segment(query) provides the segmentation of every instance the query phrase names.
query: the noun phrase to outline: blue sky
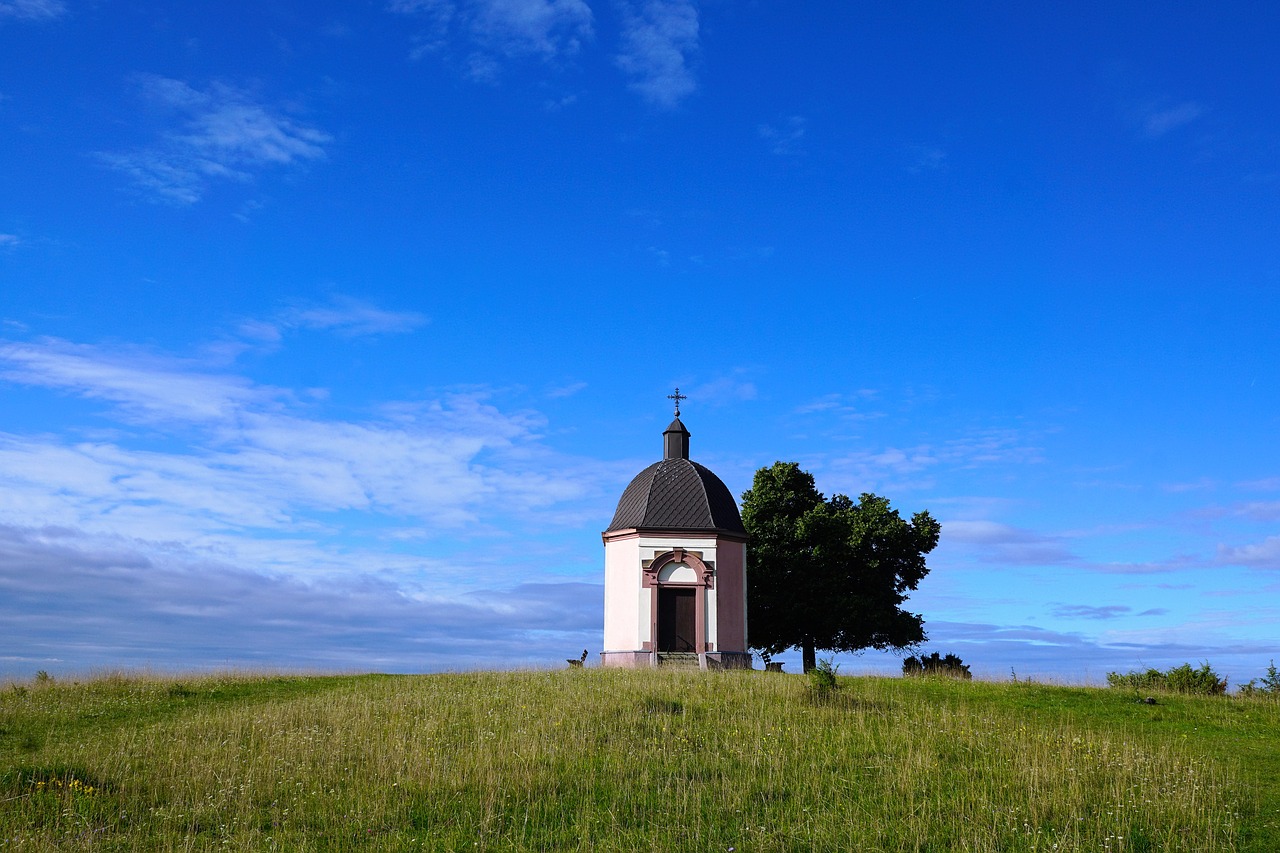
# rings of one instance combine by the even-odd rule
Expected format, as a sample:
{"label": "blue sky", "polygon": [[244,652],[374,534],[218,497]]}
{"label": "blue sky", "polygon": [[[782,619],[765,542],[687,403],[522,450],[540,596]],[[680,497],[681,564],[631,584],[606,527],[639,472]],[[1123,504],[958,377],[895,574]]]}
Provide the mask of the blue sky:
{"label": "blue sky", "polygon": [[[1280,657],[1280,352],[1280,119],[1280,10],[1258,3],[1083,4],[1033,10],[992,3],[811,4],[673,0],[446,0],[225,4],[215,12],[182,4],[0,0],[0,676],[124,667],[253,667],[409,671],[555,664],[601,642],[602,531],[627,480],[658,456],[673,386],[683,389],[693,454],[741,494],[758,466],[798,460],[826,493],[876,491],[905,513],[928,508],[944,525],[930,574],[912,598],[938,651],[958,653],[979,674],[1099,681],[1108,670],[1208,661],[1238,684]],[[846,671],[898,669],[891,655],[843,656]]]}

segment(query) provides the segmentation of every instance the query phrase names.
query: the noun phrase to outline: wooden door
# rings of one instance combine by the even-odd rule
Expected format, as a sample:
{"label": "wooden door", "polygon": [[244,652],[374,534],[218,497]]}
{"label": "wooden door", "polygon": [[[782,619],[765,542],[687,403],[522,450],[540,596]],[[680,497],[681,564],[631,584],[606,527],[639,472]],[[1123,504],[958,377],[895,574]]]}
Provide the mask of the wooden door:
{"label": "wooden door", "polygon": [[696,590],[691,588],[665,587],[659,589],[658,602],[658,652],[694,652],[696,648]]}

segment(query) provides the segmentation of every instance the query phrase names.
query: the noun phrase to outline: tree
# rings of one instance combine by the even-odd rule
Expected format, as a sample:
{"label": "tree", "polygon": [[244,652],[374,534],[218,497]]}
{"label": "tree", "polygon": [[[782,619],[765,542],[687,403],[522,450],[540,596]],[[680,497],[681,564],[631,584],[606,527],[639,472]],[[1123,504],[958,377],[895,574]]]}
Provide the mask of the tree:
{"label": "tree", "polygon": [[742,519],[750,538],[747,551],[749,645],[768,656],[796,646],[802,648],[804,672],[814,668],[817,650],[848,651],[912,647],[926,640],[922,617],[900,607],[928,571],[924,557],[937,545],[941,526],[926,512],[916,513],[909,524],[882,497],[864,492],[856,504],[844,494],[825,499],[810,474],[794,463],[778,462],[755,473],[752,488],[742,495]]}

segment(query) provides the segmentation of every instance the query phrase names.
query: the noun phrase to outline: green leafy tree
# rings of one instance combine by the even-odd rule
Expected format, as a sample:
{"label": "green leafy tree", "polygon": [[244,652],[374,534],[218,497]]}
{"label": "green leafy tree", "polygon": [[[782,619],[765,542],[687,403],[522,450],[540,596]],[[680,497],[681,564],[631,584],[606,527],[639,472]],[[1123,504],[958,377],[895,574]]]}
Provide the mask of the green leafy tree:
{"label": "green leafy tree", "polygon": [[750,646],[769,656],[794,647],[802,648],[804,672],[814,668],[817,650],[844,651],[914,647],[925,640],[922,616],[902,610],[902,605],[928,571],[924,558],[937,544],[941,526],[926,512],[918,512],[907,523],[885,498],[865,492],[856,503],[839,493],[828,500],[817,490],[812,476],[794,463],[777,462],[756,472],[751,489],[743,494],[742,516],[748,535],[748,625]]}

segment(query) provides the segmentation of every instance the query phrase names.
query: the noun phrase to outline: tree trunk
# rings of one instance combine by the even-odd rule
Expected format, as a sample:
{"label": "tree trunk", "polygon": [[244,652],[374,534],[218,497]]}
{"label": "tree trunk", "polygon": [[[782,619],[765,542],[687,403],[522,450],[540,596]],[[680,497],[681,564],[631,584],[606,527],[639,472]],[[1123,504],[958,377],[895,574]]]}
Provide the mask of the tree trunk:
{"label": "tree trunk", "polygon": [[806,674],[816,667],[816,649],[812,638],[807,637],[803,639],[802,646],[803,661],[802,665],[803,671]]}

